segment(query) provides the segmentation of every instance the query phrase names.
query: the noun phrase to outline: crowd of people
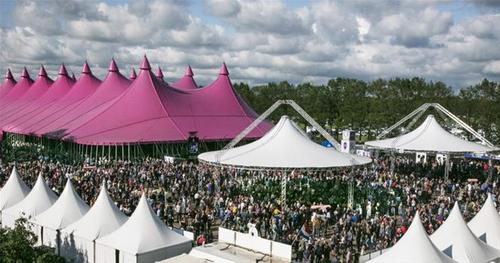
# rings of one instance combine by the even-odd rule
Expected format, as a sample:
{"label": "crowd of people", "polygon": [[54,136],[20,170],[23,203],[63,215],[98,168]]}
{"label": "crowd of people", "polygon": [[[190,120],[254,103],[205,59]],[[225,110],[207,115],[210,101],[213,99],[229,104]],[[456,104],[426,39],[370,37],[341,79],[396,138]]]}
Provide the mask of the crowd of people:
{"label": "crowd of people", "polygon": [[494,176],[489,177],[489,168],[485,162],[462,159],[453,160],[450,177],[444,178],[444,166],[430,159],[426,164],[416,163],[414,159],[402,157],[397,160],[393,172],[389,171],[389,159],[380,156],[371,165],[351,170],[339,170],[302,173],[298,171],[292,172],[288,186],[291,190],[321,184],[333,189],[340,184],[345,185],[352,179],[355,189],[364,189],[369,192],[385,193],[383,198],[369,194],[355,198],[354,207],[348,207],[344,201],[327,203],[315,201],[315,195],[322,194],[313,191],[307,200],[301,195],[291,196],[283,203],[277,193],[255,195],[251,190],[259,185],[258,191],[266,191],[268,185],[279,184],[283,174],[269,171],[241,171],[199,163],[183,161],[172,163],[161,160],[147,158],[139,161],[113,161],[102,158],[69,165],[50,158],[40,158],[36,161],[0,162],[0,186],[6,181],[14,164],[23,180],[31,187],[41,172],[51,188],[57,193],[61,193],[67,178],[71,178],[76,189],[83,199],[91,206],[96,200],[100,186],[104,181],[111,196],[121,211],[128,215],[133,212],[141,194],[145,193],[154,211],[167,225],[193,232],[195,236],[207,242],[214,240],[218,225],[242,232],[254,231],[259,236],[293,245],[294,259],[300,262],[357,262],[360,255],[390,247],[404,234],[416,211],[420,213],[422,221],[429,234],[436,230],[446,218],[455,201],[460,202],[465,219],[471,219],[481,207],[488,192],[492,193],[495,201],[499,203],[500,191],[498,185],[500,171],[498,167],[491,168]]}

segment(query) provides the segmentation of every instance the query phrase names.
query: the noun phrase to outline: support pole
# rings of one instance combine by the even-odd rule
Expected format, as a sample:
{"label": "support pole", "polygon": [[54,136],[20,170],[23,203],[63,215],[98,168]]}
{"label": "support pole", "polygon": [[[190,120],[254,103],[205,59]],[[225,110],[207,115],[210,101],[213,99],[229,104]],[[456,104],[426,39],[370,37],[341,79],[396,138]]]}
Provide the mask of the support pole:
{"label": "support pole", "polygon": [[446,154],[445,165],[445,180],[448,180],[450,171],[450,155],[448,154]]}
{"label": "support pole", "polygon": [[286,206],[287,184],[287,180],[288,180],[286,171],[284,170],[281,177],[282,177],[281,184],[281,201],[283,206]]}
{"label": "support pole", "polygon": [[395,155],[394,151],[391,151],[390,162],[390,174],[392,175],[394,174],[395,166]]}
{"label": "support pole", "polygon": [[348,186],[348,207],[349,209],[353,209],[354,207],[354,173],[353,169],[355,168],[351,168],[350,176]]}

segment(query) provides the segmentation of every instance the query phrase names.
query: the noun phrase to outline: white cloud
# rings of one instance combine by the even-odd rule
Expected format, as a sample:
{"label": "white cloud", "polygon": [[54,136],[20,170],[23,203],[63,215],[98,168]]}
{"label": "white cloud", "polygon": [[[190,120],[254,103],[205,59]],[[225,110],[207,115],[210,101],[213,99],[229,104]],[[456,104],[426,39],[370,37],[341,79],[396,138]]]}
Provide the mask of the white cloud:
{"label": "white cloud", "polygon": [[[51,72],[56,72],[59,64],[64,61],[74,72],[79,72],[84,59],[88,59],[97,75],[104,77],[111,56],[116,58],[122,71],[127,75],[131,66],[137,67],[143,54],[147,54],[152,64],[162,66],[169,80],[179,79],[188,63],[192,65],[198,82],[206,84],[216,78],[221,61],[226,61],[234,81],[247,81],[252,84],[286,80],[294,82],[309,81],[323,81],[340,76],[367,79],[402,76],[411,77],[416,76],[443,81],[456,87],[462,87],[486,77],[498,80],[500,55],[497,51],[500,41],[500,17],[492,3],[481,1],[475,5],[482,12],[454,21],[454,14],[439,7],[447,3],[431,1],[392,0],[386,1],[338,1],[324,0],[312,1],[301,7],[291,7],[287,1],[247,0],[206,0],[202,3],[195,1],[169,0],[111,2],[99,0],[75,1],[54,0],[50,1],[18,1],[12,13],[8,15],[12,22],[8,25],[0,25],[0,68],[12,67],[16,73],[26,64],[36,73],[40,63],[48,64]],[[199,14],[194,11],[194,4],[202,5],[207,13]]]}

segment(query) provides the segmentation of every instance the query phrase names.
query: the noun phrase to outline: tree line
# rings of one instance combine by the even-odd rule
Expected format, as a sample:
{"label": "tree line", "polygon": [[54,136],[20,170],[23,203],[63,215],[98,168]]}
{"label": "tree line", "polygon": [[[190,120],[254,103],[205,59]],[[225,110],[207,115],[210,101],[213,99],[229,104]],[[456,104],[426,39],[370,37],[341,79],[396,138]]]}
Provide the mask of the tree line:
{"label": "tree line", "polygon": [[[340,131],[347,129],[355,130],[361,141],[374,139],[378,133],[389,127],[424,103],[431,102],[439,103],[481,133],[494,144],[500,144],[500,84],[486,79],[474,85],[456,91],[442,82],[427,81],[421,77],[409,78],[379,79],[367,82],[362,80],[344,78],[331,79],[326,85],[314,85],[310,83],[305,83],[294,85],[286,81],[251,87],[245,83],[238,83],[233,86],[245,101],[258,113],[262,113],[278,99],[293,99],[300,105],[319,123],[330,128],[337,137]],[[286,107],[281,107],[269,117],[274,122],[278,120],[280,116],[285,114],[295,116],[294,111]],[[448,119],[435,112],[429,111],[428,114],[434,114],[444,126],[453,125]],[[420,123],[426,117],[420,117]]]}

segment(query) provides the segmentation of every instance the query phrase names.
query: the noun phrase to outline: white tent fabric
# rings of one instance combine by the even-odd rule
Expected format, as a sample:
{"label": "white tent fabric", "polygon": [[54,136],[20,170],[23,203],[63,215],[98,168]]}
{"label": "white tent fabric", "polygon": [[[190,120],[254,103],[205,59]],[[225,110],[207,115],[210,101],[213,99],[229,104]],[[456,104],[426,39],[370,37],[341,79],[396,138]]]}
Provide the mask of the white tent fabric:
{"label": "white tent fabric", "polygon": [[[251,168],[262,168],[266,169],[281,168],[298,169],[343,167],[371,163],[371,159],[355,155],[339,152],[332,148],[327,148],[312,141],[286,116],[282,116],[280,120],[268,133],[258,140],[242,146],[233,148],[226,151],[215,151],[203,153],[198,156],[200,160],[210,163]],[[217,160],[219,156],[221,160]]]}
{"label": "white tent fabric", "polygon": [[[15,166],[14,166],[11,173],[10,177],[0,191],[0,216],[2,211],[20,202],[29,194],[30,190],[29,188],[20,177]],[[0,217],[0,224],[1,222],[1,215]]]}
{"label": "white tent fabric", "polygon": [[430,237],[432,241],[440,250],[460,263],[471,263],[500,262],[500,251],[490,246],[478,239],[468,227],[464,219],[463,218],[457,203],[456,202],[447,219]]}
{"label": "white tent fabric", "polygon": [[[17,219],[24,217],[30,220],[45,211],[55,203],[57,199],[57,195],[48,187],[40,173],[35,184],[33,188],[30,192],[22,201],[11,207],[6,209],[2,213],[2,226],[7,227],[13,228]],[[38,236],[40,233],[35,232]]]}
{"label": "white tent fabric", "polygon": [[418,127],[412,131],[397,137],[386,139],[366,142],[365,145],[377,148],[386,149],[391,149],[399,151],[422,152],[435,152],[458,153],[481,153],[498,150],[498,148],[492,148],[476,143],[464,140],[446,131],[436,120],[433,115],[428,115],[424,122]]}
{"label": "white tent fabric", "polygon": [[422,263],[432,262],[435,263],[449,263],[456,262],[440,251],[431,241],[427,235],[420,219],[418,211],[417,212],[410,227],[401,239],[396,244],[381,255],[369,261],[371,263],[397,263],[401,262]]}
{"label": "white tent fabric", "polygon": [[105,184],[103,183],[98,197],[91,209],[80,219],[67,227],[61,231],[62,242],[61,243],[61,255],[73,262],[95,262],[95,254],[94,247],[96,239],[104,236],[116,230],[125,223],[128,217],[122,213],[114,203],[106,190]]}
{"label": "white tent fabric", "polygon": [[135,210],[129,219],[119,228],[110,234],[96,240],[96,262],[115,262],[117,252],[120,263],[128,262],[154,262],[189,252],[191,248],[191,241],[185,237],[176,233],[168,228],[154,213],[147,202],[144,194],[143,194]]}
{"label": "white tent fabric", "polygon": [[475,216],[468,224],[469,227],[474,234],[480,239],[484,241],[489,245],[498,249],[500,249],[500,216],[495,208],[493,200],[490,193],[488,197],[483,205],[481,209]]}
{"label": "white tent fabric", "polygon": [[88,205],[78,196],[72,184],[70,179],[68,179],[64,189],[59,198],[51,207],[33,219],[33,223],[41,227],[39,232],[43,234],[39,238],[42,244],[53,247],[58,251],[60,243],[60,230],[61,230],[82,217],[89,209]]}

